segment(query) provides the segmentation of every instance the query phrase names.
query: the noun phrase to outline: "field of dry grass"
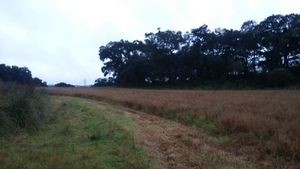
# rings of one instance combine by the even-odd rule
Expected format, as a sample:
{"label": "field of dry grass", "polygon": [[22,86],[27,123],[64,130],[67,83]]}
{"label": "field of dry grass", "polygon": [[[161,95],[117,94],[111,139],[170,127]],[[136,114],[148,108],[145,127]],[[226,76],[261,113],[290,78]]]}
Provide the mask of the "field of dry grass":
{"label": "field of dry grass", "polygon": [[230,139],[222,139],[221,146],[227,147],[236,153],[249,153],[256,154],[256,158],[262,158],[275,157],[279,159],[298,161],[300,157],[300,91],[292,90],[256,91],[252,90],[236,91],[182,90],[154,90],[132,89],[108,88],[50,88],[49,91],[52,94],[78,96],[107,101],[123,105],[134,109],[141,110],[184,123],[201,127],[206,129],[214,134],[222,136],[230,137]]}

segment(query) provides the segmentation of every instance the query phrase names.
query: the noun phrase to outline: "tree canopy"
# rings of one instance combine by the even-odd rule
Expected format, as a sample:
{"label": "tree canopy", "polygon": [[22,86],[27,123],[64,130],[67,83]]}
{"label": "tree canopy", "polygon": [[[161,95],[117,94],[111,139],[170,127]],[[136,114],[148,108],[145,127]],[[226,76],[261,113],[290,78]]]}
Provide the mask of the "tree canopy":
{"label": "tree canopy", "polygon": [[74,85],[68,84],[64,82],[61,82],[54,85],[56,87],[76,87]]}
{"label": "tree canopy", "polygon": [[37,77],[33,78],[31,72],[27,67],[9,66],[8,66],[4,64],[0,64],[0,80],[4,82],[13,82],[24,85],[28,85],[41,86],[46,87],[47,85],[47,83],[38,78]]}
{"label": "tree canopy", "polygon": [[[224,29],[219,28],[212,31],[205,25],[185,33],[170,30],[162,31],[160,29],[155,33],[146,33],[143,41],[136,40],[131,42],[126,40],[122,40],[114,42],[110,42],[106,45],[100,47],[99,53],[100,59],[104,64],[102,71],[104,75],[110,77],[109,83],[125,86],[150,86],[173,85],[197,85],[230,83],[268,87],[280,87],[292,84],[300,80],[300,15],[296,14],[291,14],[287,15],[273,15],[268,17],[260,23],[251,20],[243,23],[240,30]],[[98,80],[102,84],[106,82],[103,80]]]}

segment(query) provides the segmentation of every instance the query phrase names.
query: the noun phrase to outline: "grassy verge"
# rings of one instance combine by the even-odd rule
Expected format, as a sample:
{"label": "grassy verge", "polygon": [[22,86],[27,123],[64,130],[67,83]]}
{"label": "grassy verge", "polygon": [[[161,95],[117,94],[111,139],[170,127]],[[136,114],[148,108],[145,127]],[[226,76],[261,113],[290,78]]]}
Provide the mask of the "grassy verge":
{"label": "grassy verge", "polygon": [[39,90],[32,86],[20,85],[12,83],[2,83],[0,80],[0,137],[7,135],[13,135],[19,132],[26,130],[31,132],[39,129],[43,123],[45,118],[46,118],[47,112],[45,111],[47,106],[48,98],[44,90]]}
{"label": "grassy verge", "polygon": [[140,147],[136,144],[134,135],[130,129],[132,125],[132,121],[124,116],[112,112],[107,106],[83,99],[64,97],[52,97],[52,108],[48,122],[48,124],[44,125],[40,130],[34,133],[25,133],[14,136],[0,138],[0,168],[14,169],[17,168],[19,169],[24,168],[28,169],[35,168],[52,169],[57,169],[105,168],[143,169],[152,168],[153,164]]}

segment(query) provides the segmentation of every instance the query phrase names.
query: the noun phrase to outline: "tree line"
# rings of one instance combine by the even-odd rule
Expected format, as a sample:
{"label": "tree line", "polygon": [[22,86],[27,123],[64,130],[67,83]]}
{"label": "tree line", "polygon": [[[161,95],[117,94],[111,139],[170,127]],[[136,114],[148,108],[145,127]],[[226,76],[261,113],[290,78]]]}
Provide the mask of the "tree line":
{"label": "tree line", "polygon": [[29,85],[45,87],[47,86],[47,83],[36,77],[33,78],[31,72],[27,67],[9,66],[4,64],[0,64],[0,81],[7,82],[12,82],[23,85]]}
{"label": "tree line", "polygon": [[211,31],[206,24],[200,27],[184,33],[170,30],[162,31],[160,29],[155,33],[146,33],[144,41],[138,40],[133,41],[123,40],[110,42],[106,45],[100,47],[99,52],[100,59],[104,64],[102,71],[107,78],[100,78],[95,81],[95,86],[115,85],[124,86],[182,86],[221,85],[228,84],[236,86],[275,87],[282,87],[300,82],[300,15],[296,14],[291,14],[287,15],[273,15],[258,23],[252,20],[243,23],[240,30],[224,29],[219,28]]}

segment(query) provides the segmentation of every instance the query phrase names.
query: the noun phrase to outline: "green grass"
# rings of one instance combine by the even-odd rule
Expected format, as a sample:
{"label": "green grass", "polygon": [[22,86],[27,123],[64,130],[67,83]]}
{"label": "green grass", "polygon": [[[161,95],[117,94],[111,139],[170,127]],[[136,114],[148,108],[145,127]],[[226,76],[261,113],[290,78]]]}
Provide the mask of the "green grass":
{"label": "green grass", "polygon": [[143,169],[152,168],[154,164],[142,149],[135,141],[133,130],[133,123],[130,119],[115,112],[107,105],[103,105],[89,100],[67,97],[51,97],[52,103],[52,108],[48,122],[38,131],[34,133],[22,133],[15,136],[3,137],[0,138],[0,168],[15,169],[80,169],[84,168],[89,169],[110,169],[114,168],[123,169]]}

